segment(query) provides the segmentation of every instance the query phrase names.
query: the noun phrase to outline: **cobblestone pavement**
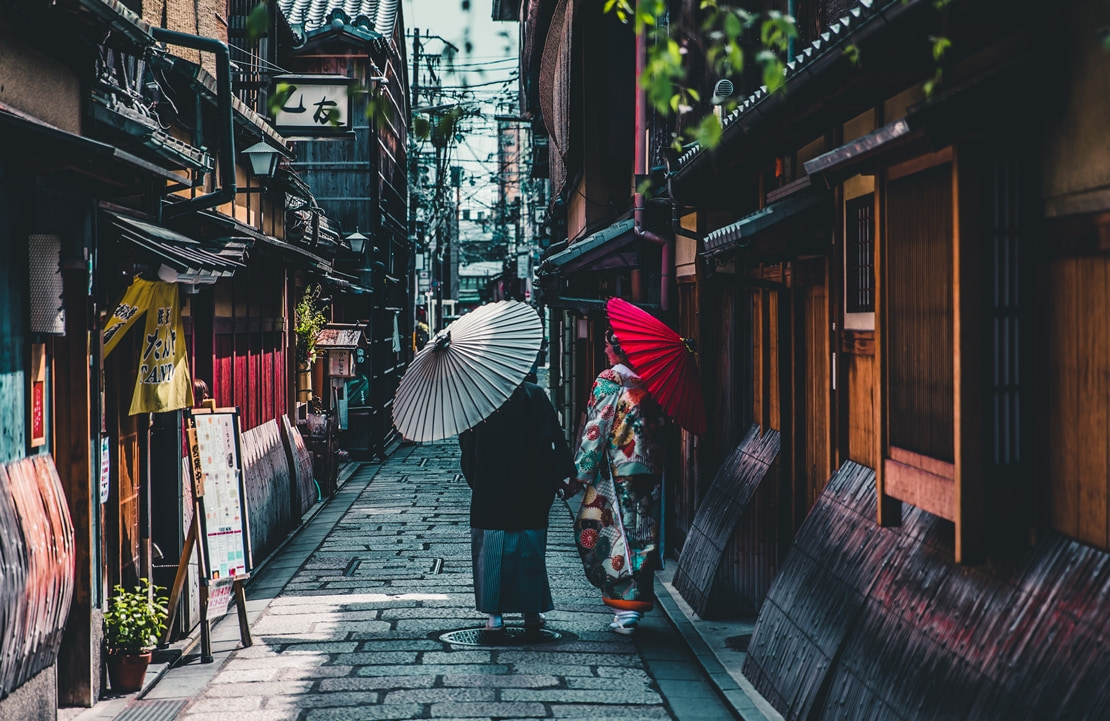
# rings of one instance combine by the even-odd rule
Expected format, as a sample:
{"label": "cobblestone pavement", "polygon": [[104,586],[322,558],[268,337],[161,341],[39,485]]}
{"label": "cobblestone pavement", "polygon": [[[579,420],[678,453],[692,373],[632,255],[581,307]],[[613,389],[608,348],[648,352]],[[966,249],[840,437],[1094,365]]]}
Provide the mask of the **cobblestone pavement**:
{"label": "cobblestone pavement", "polygon": [[[691,721],[733,718],[665,617],[657,612],[648,615],[638,635],[631,639],[607,631],[611,615],[585,580],[572,540],[570,507],[557,499],[550,515],[548,562],[556,610],[548,614],[548,627],[563,637],[547,643],[467,647],[439,640],[444,631],[481,627],[485,616],[474,610],[469,551],[468,488],[459,470],[456,442],[403,446],[381,465],[363,465],[329,505],[337,505],[331,518],[317,518],[259,572],[246,590],[253,613],[253,647],[240,648],[233,617],[216,628],[217,664],[198,664],[194,658],[170,671],[139,704],[186,704],[176,717],[185,721],[221,720],[240,715],[255,721],[360,721],[364,719],[673,719]],[[508,616],[507,625],[520,626],[520,617]]]}

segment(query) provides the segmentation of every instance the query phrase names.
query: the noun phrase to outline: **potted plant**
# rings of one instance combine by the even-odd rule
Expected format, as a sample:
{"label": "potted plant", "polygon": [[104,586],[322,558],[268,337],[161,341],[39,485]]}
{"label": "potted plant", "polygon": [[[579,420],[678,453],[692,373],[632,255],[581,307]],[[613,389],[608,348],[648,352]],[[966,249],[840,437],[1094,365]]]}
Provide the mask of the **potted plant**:
{"label": "potted plant", "polygon": [[118,692],[132,692],[141,689],[153,650],[166,627],[168,599],[158,593],[165,591],[164,587],[151,585],[148,579],[142,577],[139,584],[130,592],[120,585],[116,585],[104,616],[105,639],[108,655],[108,674],[112,689]]}
{"label": "potted plant", "polygon": [[310,400],[312,395],[311,382],[311,368],[317,356],[316,340],[319,333],[327,323],[327,317],[319,305],[319,297],[322,289],[318,283],[307,287],[294,308],[294,330],[296,337],[295,353],[298,370],[298,400],[306,402]]}

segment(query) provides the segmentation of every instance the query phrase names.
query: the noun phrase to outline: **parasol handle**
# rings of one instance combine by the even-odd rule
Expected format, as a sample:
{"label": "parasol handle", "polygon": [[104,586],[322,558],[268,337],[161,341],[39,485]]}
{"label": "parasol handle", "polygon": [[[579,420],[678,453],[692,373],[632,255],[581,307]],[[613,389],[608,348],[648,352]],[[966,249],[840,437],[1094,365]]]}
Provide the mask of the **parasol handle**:
{"label": "parasol handle", "polygon": [[687,351],[692,354],[697,355],[697,344],[695,340],[690,338],[681,338],[682,341]]}

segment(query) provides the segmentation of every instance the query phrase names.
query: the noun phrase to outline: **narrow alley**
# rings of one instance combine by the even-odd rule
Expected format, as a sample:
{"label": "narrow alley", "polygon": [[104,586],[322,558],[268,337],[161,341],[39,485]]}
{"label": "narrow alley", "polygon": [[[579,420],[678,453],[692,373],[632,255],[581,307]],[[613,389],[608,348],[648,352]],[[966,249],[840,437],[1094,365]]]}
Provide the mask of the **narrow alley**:
{"label": "narrow alley", "polygon": [[[299,721],[444,718],[673,719],[692,721],[734,718],[664,614],[649,614],[636,637],[617,636],[606,628],[612,616],[584,578],[571,536],[572,516],[566,501],[552,503],[547,557],[556,609],[547,615],[548,629],[560,637],[544,643],[514,643],[511,634],[503,646],[474,646],[440,640],[446,632],[482,627],[485,615],[474,611],[468,527],[469,490],[459,470],[457,442],[403,446],[381,465],[364,464],[311,522],[264,565],[246,588],[254,646],[241,649],[234,615],[223,619],[214,631],[214,664],[199,663],[199,647],[114,719],[165,718],[198,721],[248,714],[252,721]],[[108,707],[103,704],[79,719],[107,718]],[[510,616],[506,620],[511,632],[522,623]]]}

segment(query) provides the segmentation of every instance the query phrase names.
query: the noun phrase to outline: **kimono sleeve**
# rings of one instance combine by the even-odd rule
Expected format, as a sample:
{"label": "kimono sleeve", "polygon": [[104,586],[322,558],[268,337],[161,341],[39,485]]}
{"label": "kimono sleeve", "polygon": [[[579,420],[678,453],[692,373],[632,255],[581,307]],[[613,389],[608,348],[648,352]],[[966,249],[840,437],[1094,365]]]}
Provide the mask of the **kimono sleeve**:
{"label": "kimono sleeve", "polygon": [[474,429],[469,429],[458,436],[461,453],[460,463],[463,474],[468,486],[473,487],[473,478],[477,470],[476,447],[477,443]]}
{"label": "kimono sleeve", "polygon": [[591,391],[591,397],[587,407],[587,417],[575,462],[578,483],[593,485],[604,464],[608,463],[609,441],[621,388],[619,384],[599,377],[595,382]]}

